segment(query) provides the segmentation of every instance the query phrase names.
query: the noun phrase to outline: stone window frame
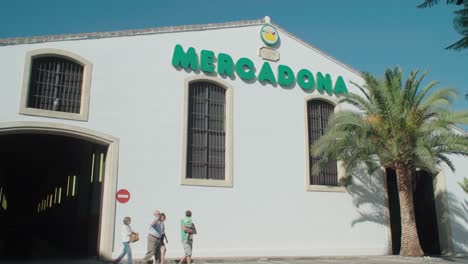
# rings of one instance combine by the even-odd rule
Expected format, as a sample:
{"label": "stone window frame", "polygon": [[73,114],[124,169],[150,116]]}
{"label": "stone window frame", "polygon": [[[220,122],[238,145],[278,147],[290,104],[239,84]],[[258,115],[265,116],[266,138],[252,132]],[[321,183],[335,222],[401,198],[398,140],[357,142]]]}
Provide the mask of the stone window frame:
{"label": "stone window frame", "polygon": [[[184,87],[184,107],[183,130],[182,159],[181,185],[205,186],[212,187],[233,187],[233,145],[232,141],[233,137],[232,124],[232,105],[233,91],[232,86],[220,79],[215,77],[203,76],[195,76],[186,79]],[[189,106],[189,88],[191,82],[211,82],[225,89],[226,89],[225,99],[226,97],[225,114],[225,180],[203,179],[195,179],[187,178],[187,161],[188,133],[187,128],[188,130]]]}
{"label": "stone window frame", "polygon": [[[92,75],[92,68],[93,66],[91,62],[76,54],[65,50],[45,48],[47,49],[39,49],[26,52],[25,59],[24,70],[20,103],[19,114],[26,115],[46,117],[82,121],[88,121],[89,113],[90,91]],[[35,58],[47,57],[49,56],[60,57],[77,63],[83,66],[83,75],[81,91],[81,98],[80,113],[71,113],[27,107],[31,77],[32,63]]]}

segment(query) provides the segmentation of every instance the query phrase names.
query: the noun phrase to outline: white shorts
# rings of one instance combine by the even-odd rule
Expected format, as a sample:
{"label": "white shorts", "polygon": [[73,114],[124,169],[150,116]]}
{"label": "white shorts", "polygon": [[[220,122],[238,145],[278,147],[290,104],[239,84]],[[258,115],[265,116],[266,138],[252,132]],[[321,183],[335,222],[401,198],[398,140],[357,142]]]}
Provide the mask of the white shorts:
{"label": "white shorts", "polygon": [[189,256],[189,258],[192,254],[192,249],[193,241],[183,241],[182,243],[183,245],[185,256]]}

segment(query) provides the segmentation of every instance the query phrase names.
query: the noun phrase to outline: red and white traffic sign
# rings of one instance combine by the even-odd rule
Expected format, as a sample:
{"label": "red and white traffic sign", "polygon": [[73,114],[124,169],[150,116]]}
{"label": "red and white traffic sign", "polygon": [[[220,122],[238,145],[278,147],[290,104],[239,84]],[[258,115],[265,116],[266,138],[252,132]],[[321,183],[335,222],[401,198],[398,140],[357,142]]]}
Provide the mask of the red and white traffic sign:
{"label": "red and white traffic sign", "polygon": [[124,189],[120,189],[116,194],[116,200],[121,203],[125,203],[129,201],[130,197],[130,194],[128,190]]}

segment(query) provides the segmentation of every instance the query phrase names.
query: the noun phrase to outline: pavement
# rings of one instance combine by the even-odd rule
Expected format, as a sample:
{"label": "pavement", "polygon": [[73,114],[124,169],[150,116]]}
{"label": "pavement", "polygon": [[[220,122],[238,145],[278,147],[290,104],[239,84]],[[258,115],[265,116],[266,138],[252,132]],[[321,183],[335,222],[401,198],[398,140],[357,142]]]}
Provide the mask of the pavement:
{"label": "pavement", "polygon": [[[362,264],[396,264],[401,263],[401,264],[424,263],[437,263],[441,264],[450,263],[468,263],[468,257],[423,257],[417,258],[394,256],[360,256],[356,257],[319,257],[296,259],[260,259],[253,261],[243,261],[235,262],[233,263],[246,264]],[[205,263],[211,263],[209,260]]]}
{"label": "pavement", "polygon": [[[434,263],[438,264],[459,263],[468,263],[468,256],[453,256],[447,257],[443,256],[435,257],[421,257],[415,258],[411,257],[391,256],[355,256],[351,257],[321,257],[299,258],[284,258],[232,259],[194,259],[193,264],[362,264],[417,264]],[[0,260],[0,263],[14,263],[37,264],[57,264],[61,263],[80,264],[95,264],[110,263],[94,259],[56,259],[54,260]],[[178,260],[167,260],[166,264],[176,264]],[[136,264],[145,263],[137,259],[132,263]],[[125,260],[120,263],[126,263]]]}

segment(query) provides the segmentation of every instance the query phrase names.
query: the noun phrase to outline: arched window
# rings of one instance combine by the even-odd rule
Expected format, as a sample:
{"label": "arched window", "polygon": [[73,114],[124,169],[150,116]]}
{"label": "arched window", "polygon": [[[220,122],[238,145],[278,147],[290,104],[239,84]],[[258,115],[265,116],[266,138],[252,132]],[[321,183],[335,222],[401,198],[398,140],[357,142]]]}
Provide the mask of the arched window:
{"label": "arched window", "polygon": [[45,49],[28,52],[26,56],[25,71],[23,83],[22,99],[20,110],[20,114],[34,115],[58,118],[81,120],[84,121],[88,119],[89,93],[92,67],[91,63],[77,55],[66,51],[53,49]]}
{"label": "arched window", "polygon": [[75,62],[68,59],[54,56],[47,56],[45,57],[33,58],[31,68],[31,77],[29,83],[27,107],[32,108],[72,113],[80,113],[83,76],[83,66]]}
{"label": "arched window", "polygon": [[[307,102],[308,130],[308,134],[309,150],[314,143],[324,134],[330,117],[334,111],[334,106],[331,104],[321,100],[311,100]],[[317,185],[338,186],[338,178],[337,163],[335,159],[335,161],[331,161],[328,165],[323,167],[318,175],[313,175],[314,166],[317,162],[318,158],[315,158],[309,155],[309,169],[310,185]]]}
{"label": "arched window", "polygon": [[225,124],[226,120],[226,89],[211,82],[201,81],[189,83],[188,108],[188,118],[186,170],[186,179],[226,180],[225,170],[226,166],[226,128]]}

